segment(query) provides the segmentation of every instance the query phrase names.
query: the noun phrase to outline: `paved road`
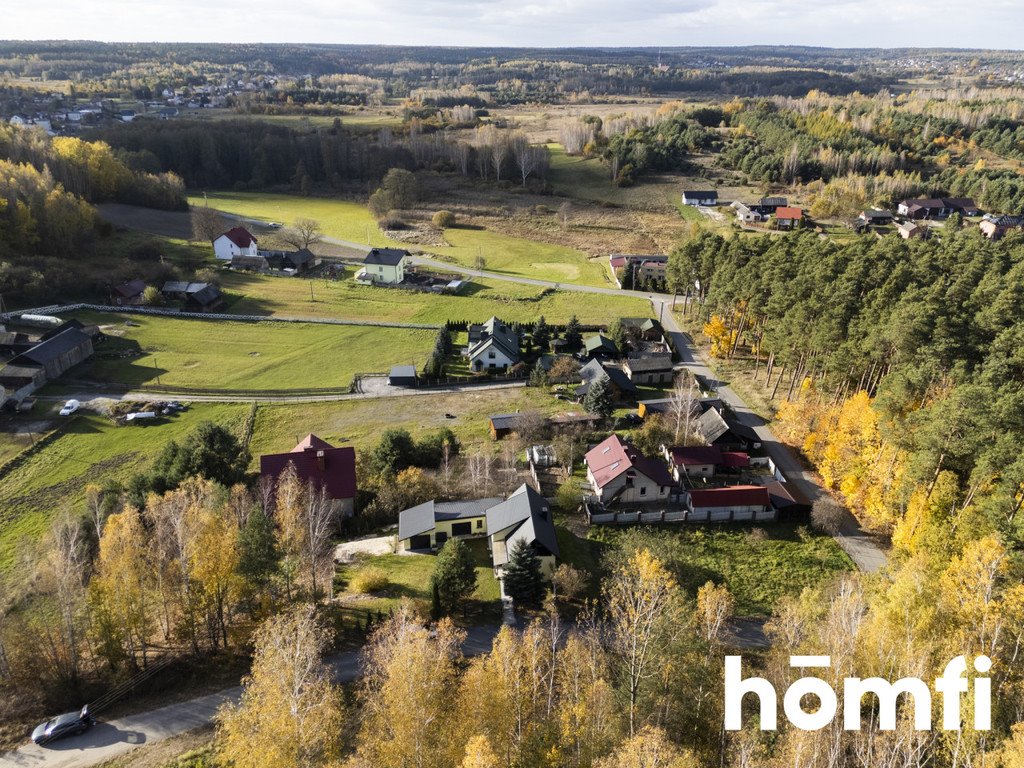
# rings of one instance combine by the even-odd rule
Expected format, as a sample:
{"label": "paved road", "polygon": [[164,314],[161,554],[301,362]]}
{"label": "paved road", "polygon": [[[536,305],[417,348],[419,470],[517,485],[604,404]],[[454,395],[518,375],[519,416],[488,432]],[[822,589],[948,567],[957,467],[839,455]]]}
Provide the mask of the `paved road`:
{"label": "paved road", "polygon": [[[731,407],[741,422],[755,430],[768,454],[783,473],[803,494],[811,503],[825,492],[814,475],[806,471],[788,447],[779,441],[761,417],[752,411],[729,386],[718,386],[717,392],[722,401]],[[853,515],[847,512],[839,532],[835,537],[838,543],[850,557],[860,570],[871,573],[878,570],[886,564],[887,560],[885,552],[872,537],[865,533]],[[663,316],[663,326],[672,337],[686,367],[695,373],[716,381],[715,375],[697,352],[691,340],[679,327],[663,299],[655,298],[651,300],[656,312]]]}
{"label": "paved road", "polygon": [[[30,743],[13,752],[0,754],[0,766],[23,768],[85,768],[111,759],[141,745],[151,744],[208,725],[224,702],[238,701],[242,691],[241,687],[234,687],[217,693],[150,711],[110,721],[102,721],[84,735],[65,739],[44,747]],[[349,651],[331,657],[327,660],[336,683],[350,682],[361,675],[359,651]],[[498,629],[497,625],[471,628],[461,649],[466,656],[475,656],[489,651]]]}

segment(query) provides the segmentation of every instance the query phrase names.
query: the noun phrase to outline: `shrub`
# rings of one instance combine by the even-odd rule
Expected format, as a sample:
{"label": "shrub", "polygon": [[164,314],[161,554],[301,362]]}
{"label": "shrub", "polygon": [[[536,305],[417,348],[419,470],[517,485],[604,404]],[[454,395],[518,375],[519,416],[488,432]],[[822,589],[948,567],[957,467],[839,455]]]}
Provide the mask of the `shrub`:
{"label": "shrub", "polygon": [[456,217],[451,211],[443,210],[439,210],[433,215],[432,220],[433,225],[439,229],[447,229],[455,226],[456,221]]}
{"label": "shrub", "polygon": [[373,566],[369,566],[362,569],[355,574],[351,580],[350,585],[352,591],[362,594],[368,594],[382,591],[389,586],[390,582],[388,575],[383,569]]}

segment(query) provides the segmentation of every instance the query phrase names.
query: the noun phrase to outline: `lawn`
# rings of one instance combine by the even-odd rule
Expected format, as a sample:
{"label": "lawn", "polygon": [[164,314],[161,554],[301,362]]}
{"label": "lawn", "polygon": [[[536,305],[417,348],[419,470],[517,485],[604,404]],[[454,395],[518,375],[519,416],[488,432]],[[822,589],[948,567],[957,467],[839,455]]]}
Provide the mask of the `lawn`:
{"label": "lawn", "polygon": [[[462,444],[477,443],[498,447],[502,443],[491,441],[486,418],[492,414],[511,413],[517,411],[536,410],[547,414],[580,408],[556,399],[534,388],[508,388],[416,395],[397,398],[360,399],[308,404],[261,404],[257,411],[250,448],[253,456],[290,450],[309,431],[335,445],[352,445],[360,453],[376,445],[383,429],[404,428],[417,438],[442,428],[452,429]],[[446,419],[446,414],[455,415],[454,419]]]}
{"label": "lawn", "polygon": [[296,317],[308,316],[418,323],[439,325],[449,320],[481,321],[495,315],[508,322],[532,322],[542,315],[551,323],[566,323],[574,313],[582,323],[606,325],[618,317],[650,316],[651,306],[647,300],[628,296],[598,296],[476,278],[457,295],[439,295],[420,292],[359,285],[350,279],[336,280],[285,278],[225,271],[220,277],[221,286],[230,294],[242,296],[228,310],[233,313],[278,315]]}
{"label": "lawn", "polygon": [[769,615],[781,597],[798,595],[804,587],[815,585],[853,568],[852,562],[831,537],[813,533],[807,527],[791,523],[775,523],[759,528],[738,525],[643,528],[639,530],[607,527],[593,527],[588,534],[611,548],[622,546],[625,541],[641,541],[670,565],[683,587],[692,595],[707,580],[725,584],[737,600],[737,616]]}
{"label": "lawn", "polygon": [[24,548],[31,548],[41,539],[56,515],[66,511],[74,513],[84,512],[84,488],[87,483],[102,484],[108,480],[126,480],[133,474],[145,470],[168,442],[181,439],[203,421],[211,421],[239,431],[248,411],[248,405],[225,405],[197,404],[178,416],[142,426],[118,426],[105,416],[86,414],[76,417],[67,430],[30,457],[0,481],[0,574],[6,574],[19,562]]}
{"label": "lawn", "polygon": [[[603,286],[613,285],[605,260],[588,258],[583,252],[567,247],[504,235],[482,228],[457,228],[444,231],[450,247],[424,246],[416,248],[445,260],[465,266],[473,266],[478,257],[484,257],[488,271],[529,278]],[[367,208],[361,203],[336,199],[255,193],[218,192],[208,194],[210,205],[225,212],[267,222],[278,221],[288,224],[301,217],[316,219],[322,224],[325,235],[350,242],[375,246],[408,247],[402,243],[390,240],[381,233]],[[190,204],[201,205],[205,199],[197,196],[190,198]]]}
{"label": "lawn", "polygon": [[97,313],[80,313],[79,319],[103,326],[108,338],[76,375],[80,377],[135,386],[156,383],[168,387],[258,391],[258,390],[349,387],[356,372],[387,372],[393,364],[405,363],[422,365],[433,346],[436,336],[435,331],[294,323],[251,323],[160,317],[112,315]]}
{"label": "lawn", "polygon": [[[411,599],[419,602],[424,608],[429,609],[431,597],[430,590],[430,580],[436,560],[434,555],[426,554],[386,555],[361,557],[355,563],[338,566],[334,582],[339,590],[338,596],[344,603],[369,610],[389,611],[398,606],[402,599]],[[477,563],[477,586],[472,598],[474,614],[481,608],[493,612],[500,598],[500,587],[494,575],[485,539],[473,539],[465,542],[473,550]],[[371,567],[378,568],[387,574],[390,585],[378,593],[371,595],[361,595],[348,591],[348,585],[354,575],[363,569]]]}

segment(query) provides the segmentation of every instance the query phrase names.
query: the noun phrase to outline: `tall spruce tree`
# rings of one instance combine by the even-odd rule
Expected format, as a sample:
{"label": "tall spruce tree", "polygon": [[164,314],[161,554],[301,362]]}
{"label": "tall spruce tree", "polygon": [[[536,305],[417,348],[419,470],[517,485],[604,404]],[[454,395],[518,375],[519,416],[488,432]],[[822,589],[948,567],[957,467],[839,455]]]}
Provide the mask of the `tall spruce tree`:
{"label": "tall spruce tree", "polygon": [[546,592],[546,587],[541,570],[541,563],[534,549],[524,541],[519,540],[513,546],[504,569],[503,580],[505,594],[513,600],[515,604],[527,607],[539,607]]}

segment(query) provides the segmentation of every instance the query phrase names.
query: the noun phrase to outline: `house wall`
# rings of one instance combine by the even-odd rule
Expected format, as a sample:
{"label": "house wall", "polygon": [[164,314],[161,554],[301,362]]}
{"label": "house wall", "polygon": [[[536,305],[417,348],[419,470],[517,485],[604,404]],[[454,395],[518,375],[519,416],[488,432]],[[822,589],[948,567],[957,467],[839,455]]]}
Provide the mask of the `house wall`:
{"label": "house wall", "polygon": [[82,362],[92,355],[94,350],[91,339],[86,339],[81,345],[70,350],[64,354],[48,363],[44,367],[47,379],[52,381],[58,378],[65,372],[72,367]]}
{"label": "house wall", "polygon": [[693,521],[705,521],[714,522],[735,521],[774,520],[774,510],[770,507],[763,505],[747,505],[704,507],[693,507],[688,498],[687,505],[689,509],[686,520]]}
{"label": "house wall", "polygon": [[634,373],[630,370],[628,371],[630,380],[638,384],[648,384],[671,383],[673,378],[673,374],[671,370],[667,371],[657,371]]}
{"label": "house wall", "polygon": [[379,264],[371,264],[364,267],[367,276],[375,282],[390,284],[396,284],[404,281],[404,266],[405,264],[404,259],[394,266]]}
{"label": "house wall", "polygon": [[257,245],[255,241],[251,242],[249,247],[244,249],[240,248],[226,236],[222,235],[213,241],[214,252],[217,259],[230,261],[235,255],[258,256]]}
{"label": "house wall", "polygon": [[[452,520],[435,521],[435,527],[430,533],[432,546],[437,546],[437,533],[443,533],[448,538],[457,538],[452,532],[453,525],[467,522],[471,523],[472,533],[468,536],[458,536],[463,539],[474,538],[487,535],[485,515]],[[409,551],[410,539],[398,541],[398,552]]]}
{"label": "house wall", "polygon": [[712,464],[705,464],[701,465],[688,465],[678,466],[674,465],[672,468],[672,474],[677,482],[681,482],[683,476],[692,477],[713,477],[715,472],[715,466]]}
{"label": "house wall", "polygon": [[513,366],[516,362],[495,346],[491,345],[480,352],[475,356],[471,356],[470,360],[473,367],[477,368],[478,361],[480,365],[479,370],[487,370],[492,368],[499,369],[503,369]]}
{"label": "house wall", "polygon": [[[587,479],[595,490],[595,494],[601,502],[605,502],[615,497],[616,501],[627,503],[639,503],[667,499],[670,493],[671,488],[667,486],[660,486],[652,480],[639,472],[635,473],[632,486],[627,488],[627,478],[625,472],[612,480],[605,487],[598,488],[595,478],[589,466],[587,472]],[[614,496],[621,488],[626,488],[620,495]]]}

